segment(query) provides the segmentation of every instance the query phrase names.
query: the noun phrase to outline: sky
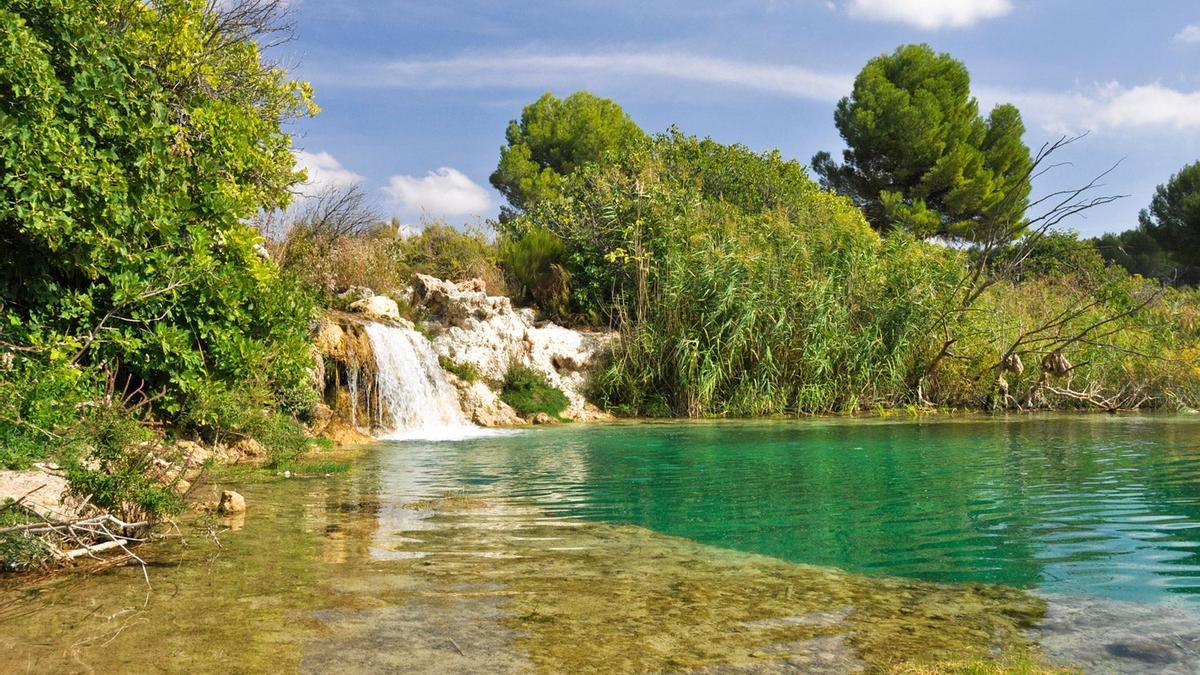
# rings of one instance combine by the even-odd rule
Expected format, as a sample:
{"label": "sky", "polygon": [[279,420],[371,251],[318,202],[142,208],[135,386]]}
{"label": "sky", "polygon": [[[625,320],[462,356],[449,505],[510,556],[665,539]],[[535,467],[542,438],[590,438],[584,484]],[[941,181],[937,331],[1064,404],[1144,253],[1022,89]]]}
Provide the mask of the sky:
{"label": "sky", "polygon": [[1200,160],[1200,3],[1196,0],[808,0],[568,0],[511,2],[507,0],[290,0],[297,38],[280,49],[294,76],[314,84],[320,115],[290,123],[298,164],[309,168],[310,184],[300,190],[310,195],[325,185],[359,183],[385,213],[413,226],[438,217],[456,225],[481,224],[498,212],[502,199],[489,185],[508,122],[546,90],[562,97],[581,88],[617,101],[646,132],[658,132],[675,125],[687,133],[764,150],[775,148],[807,165],[815,151],[829,150],[838,158],[844,146],[832,120],[837,101],[850,92],[854,76],[869,59],[907,43],[925,43],[966,63],[983,112],[1004,101],[1017,105],[1025,118],[1027,143],[1033,150],[1066,134],[1088,133],[1057,156],[1062,165],[1036,183],[1033,196],[1083,184],[1116,164],[1097,194],[1129,196],[1063,225],[1089,236],[1134,227],[1157,187],[1185,165]]}

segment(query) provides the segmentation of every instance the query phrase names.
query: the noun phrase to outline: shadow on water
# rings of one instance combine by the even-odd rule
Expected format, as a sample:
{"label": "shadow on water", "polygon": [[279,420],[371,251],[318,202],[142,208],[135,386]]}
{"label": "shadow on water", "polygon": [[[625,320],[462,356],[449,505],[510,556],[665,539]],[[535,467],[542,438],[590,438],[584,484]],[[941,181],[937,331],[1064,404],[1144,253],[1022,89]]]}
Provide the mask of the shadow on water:
{"label": "shadow on water", "polygon": [[251,509],[239,529],[211,537],[202,522],[181,539],[154,548],[148,588],[138,567],[64,578],[31,588],[0,589],[0,671],[513,672],[743,670],[833,672],[975,658],[1024,660],[1035,638],[1051,658],[1106,671],[1194,672],[1200,634],[1192,600],[1200,486],[1195,422],[1174,419],[1042,418],[1014,421],[721,423],[573,426],[451,443],[381,443],[346,476],[241,485]]}

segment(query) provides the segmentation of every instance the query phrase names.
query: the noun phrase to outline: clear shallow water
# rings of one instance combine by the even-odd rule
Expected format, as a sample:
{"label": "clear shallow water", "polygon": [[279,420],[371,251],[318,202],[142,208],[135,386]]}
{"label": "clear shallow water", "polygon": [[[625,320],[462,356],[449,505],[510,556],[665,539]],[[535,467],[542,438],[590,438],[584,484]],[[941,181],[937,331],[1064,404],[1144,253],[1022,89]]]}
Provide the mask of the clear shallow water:
{"label": "clear shallow water", "polygon": [[1095,596],[1142,603],[1175,602],[1200,608],[1200,417],[1057,416],[923,421],[827,420],[565,426],[449,443],[407,443],[380,447],[380,471],[415,494],[467,489],[532,500],[554,516],[632,524],[718,546],[870,574],[904,576],[940,582],[986,581],[1060,594]]}
{"label": "clear shallow water", "polygon": [[[1081,667],[1086,672],[1200,673],[1200,603],[1196,603],[1197,418],[1022,417],[1014,420],[830,421],[574,425],[447,442],[385,442],[362,450],[348,474],[260,481],[215,475],[200,490],[238,489],[250,505],[245,515],[184,528],[184,536],[140,549],[150,563],[145,573],[136,565],[0,587],[0,672],[229,672],[451,672],[725,672],[843,672],[1020,653],[1031,639],[1048,662]],[[929,583],[904,577],[943,581],[996,581],[1037,590],[1042,600],[1004,586]]]}

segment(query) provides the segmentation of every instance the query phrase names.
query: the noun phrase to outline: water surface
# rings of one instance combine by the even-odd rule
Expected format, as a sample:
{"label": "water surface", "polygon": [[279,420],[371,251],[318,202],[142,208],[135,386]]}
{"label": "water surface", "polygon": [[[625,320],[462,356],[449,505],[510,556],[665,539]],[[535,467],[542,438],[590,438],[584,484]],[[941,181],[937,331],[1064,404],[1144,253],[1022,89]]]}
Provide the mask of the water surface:
{"label": "water surface", "polygon": [[1195,417],[1120,417],[1092,415],[886,421],[842,420],[634,424],[534,429],[511,436],[442,444],[403,444],[380,454],[383,470],[425,490],[487,489],[534,500],[552,515],[632,524],[718,546],[870,574],[896,575],[941,582],[984,582],[1142,602],[1181,602],[1200,606],[1200,420]]}
{"label": "water surface", "polygon": [[122,567],[30,585],[0,583],[0,672],[660,672],[848,672],[968,658],[1020,658],[1035,640],[1045,660],[1102,672],[1192,673],[1200,670],[1197,551],[1200,540],[1200,419],[1168,417],[1051,417],[567,425],[454,441],[391,441],[370,447],[345,475],[259,482],[235,473],[199,489],[238,489],[250,505],[244,519],[193,523],[182,538],[141,549],[149,568]]}

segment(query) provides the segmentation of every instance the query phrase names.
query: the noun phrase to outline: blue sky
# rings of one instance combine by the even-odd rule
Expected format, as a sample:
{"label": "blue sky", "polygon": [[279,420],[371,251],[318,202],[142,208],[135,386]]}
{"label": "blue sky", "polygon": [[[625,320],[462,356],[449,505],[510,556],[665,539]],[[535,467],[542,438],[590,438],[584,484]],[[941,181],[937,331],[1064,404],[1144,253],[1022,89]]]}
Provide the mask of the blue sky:
{"label": "blue sky", "polygon": [[776,148],[806,164],[817,150],[841,151],[842,145],[831,118],[837,99],[848,93],[854,76],[868,59],[904,43],[924,42],[965,62],[984,110],[999,102],[1013,102],[1023,111],[1031,148],[1065,133],[1091,132],[1060,157],[1071,162],[1036,186],[1036,193],[1083,183],[1118,161],[1122,163],[1106,180],[1105,193],[1131,196],[1068,224],[1088,235],[1131,228],[1156,187],[1182,166],[1200,159],[1200,2],[1189,0],[771,0],[704,2],[637,0],[518,2],[503,0],[364,1],[291,0],[299,35],[283,49],[296,77],[313,82],[322,114],[293,124],[299,163],[308,167],[315,185],[359,181],[386,212],[416,226],[425,217],[442,217],[455,224],[478,222],[497,213],[501,199],[488,185],[508,121],[547,89],[561,96],[581,88],[616,100],[647,131],[660,131],[675,123],[685,132],[762,149]]}

